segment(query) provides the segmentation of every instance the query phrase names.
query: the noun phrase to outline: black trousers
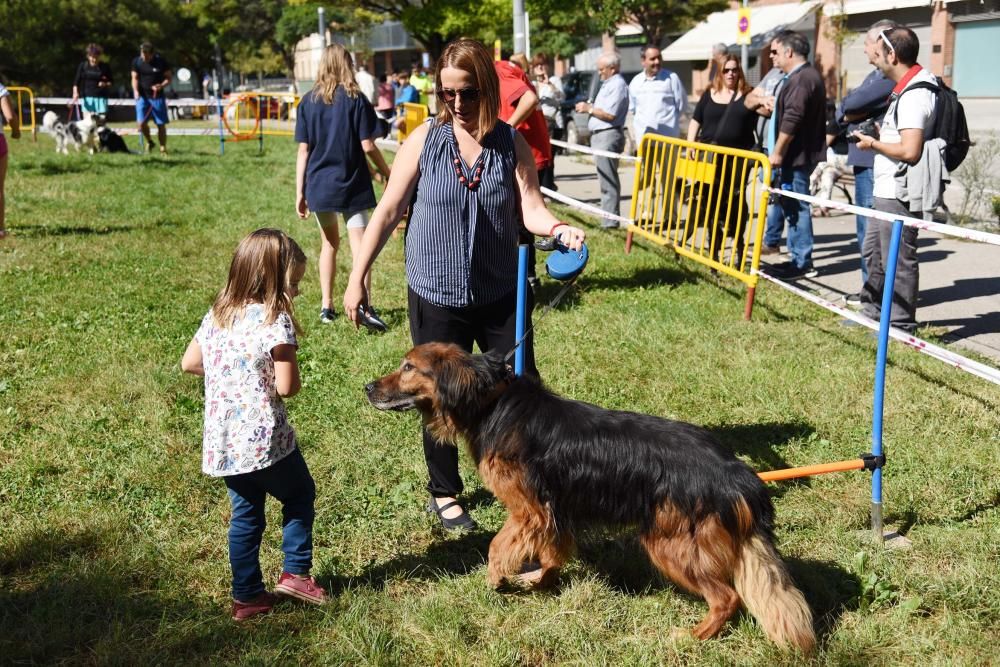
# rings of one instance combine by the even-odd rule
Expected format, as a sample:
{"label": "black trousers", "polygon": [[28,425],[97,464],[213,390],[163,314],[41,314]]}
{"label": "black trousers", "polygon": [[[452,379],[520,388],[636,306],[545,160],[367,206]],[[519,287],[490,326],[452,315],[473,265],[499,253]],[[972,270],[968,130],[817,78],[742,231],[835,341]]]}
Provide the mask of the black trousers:
{"label": "black trousers", "polygon": [[[459,308],[451,308],[434,305],[408,289],[408,306],[411,337],[415,345],[433,342],[453,342],[470,353],[475,343],[483,353],[496,349],[506,355],[515,342],[516,291],[492,304]],[[425,429],[423,433],[423,447],[429,475],[428,491],[434,497],[452,497],[462,493],[463,487],[458,465],[458,449],[434,439]],[[537,376],[533,348],[533,334],[529,333],[524,342],[525,350],[524,373]],[[534,296],[529,286],[527,299],[525,328],[530,330]]]}

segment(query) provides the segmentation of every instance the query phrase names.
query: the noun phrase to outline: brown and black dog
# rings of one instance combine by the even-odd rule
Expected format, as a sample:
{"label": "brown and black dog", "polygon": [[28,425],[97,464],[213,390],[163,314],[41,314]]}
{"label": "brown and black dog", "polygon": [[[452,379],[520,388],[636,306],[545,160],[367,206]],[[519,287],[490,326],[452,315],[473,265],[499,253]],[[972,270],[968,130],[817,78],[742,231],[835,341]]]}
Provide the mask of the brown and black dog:
{"label": "brown and black dog", "polygon": [[652,563],[670,580],[707,600],[709,613],[691,632],[700,639],[715,637],[743,603],[774,643],[810,652],[816,643],[811,612],[772,543],[774,509],[762,483],[753,471],[700,427],[646,415],[610,410],[556,396],[531,377],[514,377],[499,355],[471,355],[455,345],[434,343],[416,346],[404,358],[397,371],[365,386],[369,401],[380,410],[418,410],[434,437],[452,444],[465,440],[484,483],[510,512],[506,523],[490,543],[488,577],[494,587],[516,580],[522,564],[536,559],[541,567],[536,586],[552,585],[575,546],[574,532],[588,526],[635,526]]}

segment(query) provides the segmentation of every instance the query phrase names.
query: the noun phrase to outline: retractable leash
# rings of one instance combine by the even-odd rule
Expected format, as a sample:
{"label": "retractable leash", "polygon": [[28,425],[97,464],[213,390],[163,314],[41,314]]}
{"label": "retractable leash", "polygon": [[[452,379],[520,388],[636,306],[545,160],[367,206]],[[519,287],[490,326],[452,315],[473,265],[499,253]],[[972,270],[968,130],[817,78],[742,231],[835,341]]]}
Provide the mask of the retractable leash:
{"label": "retractable leash", "polygon": [[546,262],[546,269],[549,276],[565,283],[555,296],[545,307],[528,331],[524,330],[526,318],[527,270],[528,245],[519,245],[518,288],[517,292],[516,339],[514,345],[504,358],[505,363],[516,353],[514,369],[515,375],[519,376],[523,374],[524,362],[524,351],[522,344],[526,338],[545,317],[561,300],[582,272],[588,261],[590,255],[585,243],[576,251],[571,250],[554,236],[536,242],[535,247],[539,250],[551,253]]}

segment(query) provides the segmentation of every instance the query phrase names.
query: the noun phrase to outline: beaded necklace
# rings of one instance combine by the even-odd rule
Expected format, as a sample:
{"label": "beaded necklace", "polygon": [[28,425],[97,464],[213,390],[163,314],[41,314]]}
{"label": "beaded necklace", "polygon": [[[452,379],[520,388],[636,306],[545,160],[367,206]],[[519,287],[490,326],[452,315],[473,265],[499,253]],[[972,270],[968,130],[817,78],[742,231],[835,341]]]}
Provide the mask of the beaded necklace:
{"label": "beaded necklace", "polygon": [[466,178],[462,170],[462,161],[458,151],[457,138],[453,137],[453,140],[450,144],[453,157],[453,162],[459,182],[466,185],[470,191],[474,191],[479,185],[481,181],[481,175],[484,168],[482,154],[477,161],[478,165],[471,179]]}

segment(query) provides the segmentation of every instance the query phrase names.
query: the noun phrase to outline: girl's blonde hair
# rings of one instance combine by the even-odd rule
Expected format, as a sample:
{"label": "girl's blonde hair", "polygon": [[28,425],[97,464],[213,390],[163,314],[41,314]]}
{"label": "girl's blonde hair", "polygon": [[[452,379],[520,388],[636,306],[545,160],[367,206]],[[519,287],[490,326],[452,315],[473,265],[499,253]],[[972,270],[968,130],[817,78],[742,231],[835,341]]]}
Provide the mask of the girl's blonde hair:
{"label": "girl's blonde hair", "polygon": [[[481,139],[492,131],[497,122],[499,110],[499,79],[493,64],[492,55],[482,43],[474,40],[462,39],[451,42],[446,46],[438,61],[435,74],[436,91],[442,91],[441,72],[444,68],[449,67],[463,70],[471,74],[479,91],[478,135],[477,139]],[[453,122],[453,116],[447,104],[442,101],[439,105],[440,110],[437,117],[438,124]]]}
{"label": "girl's blonde hair", "polygon": [[360,94],[360,89],[355,79],[354,72],[353,58],[342,45],[335,43],[325,47],[319,63],[317,79],[312,90],[313,94],[327,104],[332,104],[337,87],[342,86],[349,97],[353,98]]}
{"label": "girl's blonde hair", "polygon": [[250,303],[261,303],[265,307],[265,324],[272,324],[283,311],[291,317],[296,333],[302,333],[294,317],[292,299],[289,293],[291,276],[297,268],[305,266],[306,257],[299,245],[285,233],[276,229],[259,229],[246,236],[236,248],[230,267],[226,286],[217,296],[212,307],[213,321],[219,328],[229,328],[242,314],[246,305]]}

